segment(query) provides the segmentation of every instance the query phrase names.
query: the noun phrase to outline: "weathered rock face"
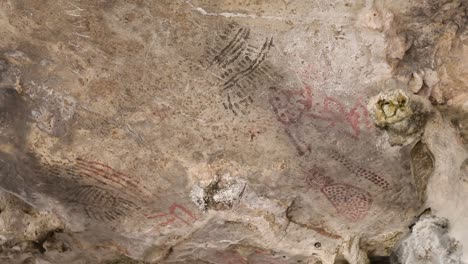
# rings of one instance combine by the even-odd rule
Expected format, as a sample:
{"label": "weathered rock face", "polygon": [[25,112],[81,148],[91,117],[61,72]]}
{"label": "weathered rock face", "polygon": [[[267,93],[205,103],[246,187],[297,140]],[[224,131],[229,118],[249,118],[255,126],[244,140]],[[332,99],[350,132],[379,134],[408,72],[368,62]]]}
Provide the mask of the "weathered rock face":
{"label": "weathered rock face", "polygon": [[412,234],[401,243],[395,253],[395,258],[400,260],[399,263],[460,263],[460,249],[454,240],[447,235],[448,224],[447,220],[430,217],[424,217],[412,227]]}
{"label": "weathered rock face", "polygon": [[[41,247],[25,248],[15,262],[32,261],[32,256],[42,263],[97,263],[127,257],[154,263],[332,263],[344,258],[350,263],[365,263],[389,255],[397,241],[405,235],[414,218],[429,206],[436,215],[448,218],[458,240],[468,239],[461,226],[466,216],[459,203],[443,209],[448,196],[461,203],[468,192],[463,173],[466,169],[466,60],[452,58],[466,55],[466,3],[461,1],[442,3],[438,1],[273,1],[117,1],[102,0],[44,1],[0,1],[0,72],[0,187],[58,222],[44,227],[37,236],[5,236],[7,252],[19,241],[33,241]],[[11,232],[11,225],[4,225],[2,232]]]}

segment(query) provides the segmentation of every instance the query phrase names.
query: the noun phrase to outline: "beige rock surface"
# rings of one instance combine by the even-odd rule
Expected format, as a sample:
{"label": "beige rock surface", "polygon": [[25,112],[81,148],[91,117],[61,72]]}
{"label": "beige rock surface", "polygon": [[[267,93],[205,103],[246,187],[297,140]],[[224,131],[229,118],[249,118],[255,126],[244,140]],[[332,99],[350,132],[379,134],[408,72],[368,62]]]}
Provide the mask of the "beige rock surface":
{"label": "beige rock surface", "polygon": [[[35,213],[36,217],[0,213],[1,234],[5,240],[5,261],[34,263],[132,263],[132,259],[154,263],[205,263],[240,264],[333,263],[341,257],[351,263],[366,263],[390,255],[393,247],[408,231],[408,227],[423,210],[430,206],[435,214],[449,219],[451,235],[464,244],[468,236],[462,226],[466,218],[461,202],[468,193],[461,173],[466,156],[466,39],[466,3],[462,1],[323,1],[319,0],[223,1],[200,0],[156,1],[74,0],[68,1],[0,0],[0,186],[4,195],[20,197]],[[388,94],[391,89],[408,93],[405,102],[386,98],[376,111],[367,105],[372,96]],[[11,235],[14,223],[24,226],[25,219],[35,224]],[[10,251],[21,242],[39,246]],[[425,107],[408,109],[409,101]],[[392,130],[381,129],[391,123]]]}

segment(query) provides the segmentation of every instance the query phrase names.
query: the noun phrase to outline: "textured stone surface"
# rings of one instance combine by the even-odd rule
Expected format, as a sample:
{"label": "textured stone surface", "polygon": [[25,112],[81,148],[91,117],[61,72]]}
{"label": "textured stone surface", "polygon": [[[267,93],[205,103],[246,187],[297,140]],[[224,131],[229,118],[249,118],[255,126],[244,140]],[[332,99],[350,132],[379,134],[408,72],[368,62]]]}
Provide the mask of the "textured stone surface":
{"label": "textured stone surface", "polygon": [[397,249],[394,258],[396,263],[410,263],[414,264],[421,263],[461,263],[460,260],[461,253],[456,241],[455,241],[447,235],[448,221],[445,219],[436,218],[436,217],[425,216],[412,227],[412,231],[410,236],[404,239]]}
{"label": "textured stone surface", "polygon": [[[334,1],[279,0],[263,1],[138,1],[88,0],[59,1],[0,1],[0,186],[36,209],[60,219],[61,233],[43,245],[46,253],[30,251],[30,255],[51,263],[96,263],[115,260],[125,255],[137,260],[158,263],[334,263],[335,259],[344,258],[350,263],[363,263],[381,256],[387,256],[416,216],[427,207],[432,207],[435,214],[448,218],[453,228],[449,233],[461,241],[468,238],[461,226],[466,217],[459,207],[467,187],[461,173],[466,156],[466,33],[466,3],[462,1]],[[404,102],[386,97],[392,89],[408,93]],[[384,99],[377,110],[367,106],[371,97]],[[410,102],[420,106],[400,113]],[[444,210],[447,200],[458,202]],[[25,241],[38,241],[39,237],[23,237]],[[387,118],[372,118],[378,111]]]}

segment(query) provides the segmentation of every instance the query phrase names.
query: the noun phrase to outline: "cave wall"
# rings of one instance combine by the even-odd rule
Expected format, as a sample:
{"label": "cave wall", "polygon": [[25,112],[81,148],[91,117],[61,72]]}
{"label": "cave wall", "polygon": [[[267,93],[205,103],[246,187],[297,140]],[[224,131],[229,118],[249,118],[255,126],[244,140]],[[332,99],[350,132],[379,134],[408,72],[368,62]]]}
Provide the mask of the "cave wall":
{"label": "cave wall", "polygon": [[[35,236],[5,235],[8,257],[17,241],[34,241],[17,260],[19,264],[32,256],[54,264],[67,257],[69,263],[97,263],[119,257],[158,263],[332,263],[341,257],[351,263],[365,263],[378,257],[388,257],[397,243],[411,232],[410,227],[428,207],[434,215],[448,219],[448,234],[461,244],[467,244],[465,198],[467,193],[466,74],[466,1],[308,1],[304,0],[238,1],[137,1],[89,0],[58,1],[0,0],[0,111],[0,185],[6,195],[18,198],[38,214],[50,214],[58,223],[44,226]],[[61,251],[40,246],[49,240],[62,241]],[[2,232],[10,232],[11,225],[5,225]]]}

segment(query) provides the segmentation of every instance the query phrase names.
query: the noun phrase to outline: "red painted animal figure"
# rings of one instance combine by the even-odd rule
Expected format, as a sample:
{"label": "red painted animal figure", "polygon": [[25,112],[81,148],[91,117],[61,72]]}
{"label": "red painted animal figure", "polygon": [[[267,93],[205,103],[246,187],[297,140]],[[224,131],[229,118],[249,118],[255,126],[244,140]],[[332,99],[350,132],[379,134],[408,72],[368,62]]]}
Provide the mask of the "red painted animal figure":
{"label": "red painted animal figure", "polygon": [[367,129],[371,128],[372,125],[369,119],[369,114],[365,106],[361,102],[360,100],[357,100],[349,112],[341,101],[335,98],[330,96],[326,96],[323,100],[321,108],[317,109],[317,113],[311,113],[306,116],[319,120],[323,120],[328,124],[324,131],[334,127],[338,124],[342,124],[346,127],[351,128],[352,132],[345,131],[347,134],[354,138],[359,138],[362,128]]}
{"label": "red painted animal figure", "polygon": [[370,209],[372,203],[372,199],[369,193],[357,187],[348,184],[336,183],[330,177],[326,176],[322,173],[323,170],[317,167],[312,168],[307,176],[306,181],[312,188],[320,190],[335,208],[340,215],[353,222],[363,219],[367,214]]}
{"label": "red painted animal figure", "polygon": [[336,98],[329,96],[325,96],[321,104],[317,103],[314,107],[314,98],[311,85],[305,84],[302,90],[281,90],[275,87],[270,88],[271,92],[269,97],[269,101],[275,113],[278,120],[286,126],[299,122],[301,118],[306,118],[322,121],[323,124],[318,124],[321,122],[314,122],[317,127],[326,125],[319,130],[323,133],[328,131],[328,129],[333,128],[340,124],[347,128],[344,133],[356,139],[360,136],[362,128],[367,129],[372,127],[366,107],[358,99],[349,111],[341,101]]}

